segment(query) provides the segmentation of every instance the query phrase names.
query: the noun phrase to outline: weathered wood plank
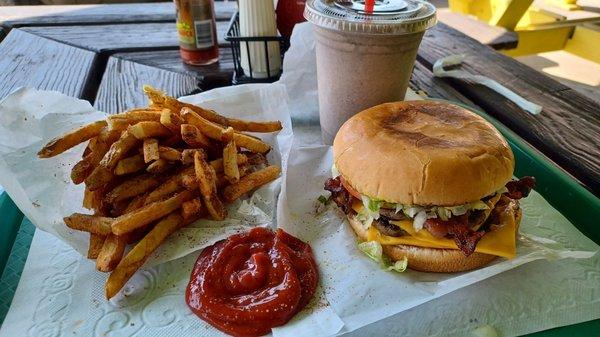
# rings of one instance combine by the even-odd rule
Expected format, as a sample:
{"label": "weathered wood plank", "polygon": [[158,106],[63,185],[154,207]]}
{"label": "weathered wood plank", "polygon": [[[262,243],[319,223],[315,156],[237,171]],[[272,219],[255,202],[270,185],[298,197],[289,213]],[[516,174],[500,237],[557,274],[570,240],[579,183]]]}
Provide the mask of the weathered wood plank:
{"label": "weathered wood plank", "polygon": [[[130,51],[176,49],[179,45],[175,23],[145,23],[102,25],[25,27],[20,29],[28,32],[68,44],[100,53],[112,53]],[[218,21],[217,26],[217,35],[219,44],[223,46],[227,45],[224,39],[228,25],[226,21]]]}
{"label": "weathered wood plank", "polygon": [[523,111],[509,100],[485,87],[458,80],[447,80],[459,91],[510,128],[543,153],[578,179],[594,193],[600,196],[600,148],[597,143],[600,138],[600,106],[572,89],[517,61],[480,44],[475,40],[441,23],[426,33],[417,58],[430,69],[436,60],[450,54],[466,54],[467,57],[462,67],[466,71],[490,77],[542,107],[544,111],[539,115],[535,116]]}
{"label": "weathered wood plank", "polygon": [[89,81],[94,78],[93,69],[96,55],[92,52],[65,45],[24,32],[18,29],[13,29],[0,44],[0,98],[4,97],[17,88],[23,86],[30,86],[42,89],[55,90],[71,96],[89,99],[89,95],[93,92],[93,84]]}
{"label": "weathered wood plank", "polygon": [[437,14],[439,21],[473,38],[479,42],[495,49],[509,49],[516,48],[518,44],[518,36],[515,32],[509,31],[503,27],[493,26],[463,14],[451,12],[448,8],[441,8],[443,9],[438,9]]}
{"label": "weathered wood plank", "polygon": [[415,62],[410,82],[410,86],[415,92],[419,93],[422,91],[427,97],[443,99],[463,104],[478,109],[482,109],[455,89],[447,82],[439,78],[434,77],[430,69],[429,69],[419,62]]}
{"label": "weathered wood plank", "polygon": [[[45,6],[8,6],[0,7],[0,25],[11,27],[63,25],[81,25],[115,23],[169,22],[175,21],[175,11],[173,2],[165,2],[163,3],[142,3],[120,4],[90,5],[67,5]],[[237,9],[236,1],[217,1],[214,6],[217,20],[228,21]]]}
{"label": "weathered wood plank", "polygon": [[142,90],[143,84],[148,84],[165,91],[169,94],[177,97],[193,93],[199,91],[199,84],[200,78],[191,74],[186,74],[169,71],[121,59],[114,57],[110,57],[100,85],[94,105],[97,109],[110,113],[115,113],[130,108],[147,105],[147,99]]}
{"label": "weathered wood plank", "polygon": [[181,59],[178,50],[148,51],[124,53],[113,54],[114,57],[166,70],[183,74],[189,74],[201,78],[201,82],[200,86],[202,90],[208,90],[217,87],[231,85],[234,70],[233,59],[231,48],[220,48],[220,58],[218,63],[205,66],[192,66],[184,64]]}

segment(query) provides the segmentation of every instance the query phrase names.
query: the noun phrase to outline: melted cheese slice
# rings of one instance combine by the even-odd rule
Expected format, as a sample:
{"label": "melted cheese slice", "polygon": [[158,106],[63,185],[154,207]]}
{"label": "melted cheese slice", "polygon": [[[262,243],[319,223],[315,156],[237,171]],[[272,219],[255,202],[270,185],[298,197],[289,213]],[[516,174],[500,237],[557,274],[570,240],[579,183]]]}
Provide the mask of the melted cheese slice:
{"label": "melted cheese slice", "polygon": [[[390,221],[390,223],[398,226],[409,234],[398,237],[387,236],[383,234],[376,228],[372,225],[367,232],[367,241],[376,241],[383,245],[409,245],[429,248],[452,249],[459,250],[453,239],[433,237],[425,228],[417,232],[414,228],[411,220],[403,220],[401,221]],[[514,258],[516,254],[516,226],[514,214],[511,216],[504,216],[504,226],[496,230],[486,233],[477,244],[475,251],[476,252],[499,256],[509,258]],[[353,204],[353,209],[359,213],[362,209],[363,205],[359,202]]]}

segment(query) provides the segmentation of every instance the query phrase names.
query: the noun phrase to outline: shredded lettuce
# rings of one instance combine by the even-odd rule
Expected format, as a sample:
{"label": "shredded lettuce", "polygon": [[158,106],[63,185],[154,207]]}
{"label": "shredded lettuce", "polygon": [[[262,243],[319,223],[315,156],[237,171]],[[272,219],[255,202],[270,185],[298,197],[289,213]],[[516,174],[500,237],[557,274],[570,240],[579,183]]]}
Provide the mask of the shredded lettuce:
{"label": "shredded lettuce", "polygon": [[388,271],[402,272],[406,270],[408,263],[406,256],[401,260],[393,262],[385,255],[383,253],[382,247],[380,243],[376,241],[367,241],[358,244],[359,251],[361,251],[371,259],[375,261],[384,269]]}
{"label": "shredded lettuce", "polygon": [[395,261],[394,263],[386,267],[385,270],[390,271],[394,271],[399,273],[405,271],[408,265],[408,260],[406,256],[404,256],[402,260]]}
{"label": "shredded lettuce", "polygon": [[379,210],[382,204],[380,201],[374,200],[366,196],[361,196],[362,202],[365,210],[366,216],[374,219],[378,219],[380,215]]}
{"label": "shredded lettuce", "polygon": [[332,177],[334,178],[339,176],[340,175],[338,170],[336,166],[335,165],[334,163],[331,168]]}
{"label": "shredded lettuce", "polygon": [[375,212],[379,212],[379,210],[381,207],[381,201],[377,201],[377,200],[370,199],[368,202],[368,207],[370,211]]}
{"label": "shredded lettuce", "polygon": [[395,213],[398,213],[403,210],[403,205],[401,204],[395,204]]}
{"label": "shredded lettuce", "polygon": [[324,205],[327,205],[330,201],[331,200],[327,197],[323,195],[320,195],[317,200]]}
{"label": "shredded lettuce", "polygon": [[403,211],[406,216],[410,218],[414,218],[417,214],[423,210],[425,209],[423,208],[418,206],[410,205],[404,205],[403,207]]}
{"label": "shredded lettuce", "polygon": [[413,226],[414,228],[417,232],[421,230],[423,227],[427,219],[427,214],[425,210],[423,210],[416,214],[413,221]]}
{"label": "shredded lettuce", "polygon": [[364,214],[360,214],[360,213],[356,215],[356,219],[360,221],[362,225],[365,230],[369,228],[374,220],[373,217]]}

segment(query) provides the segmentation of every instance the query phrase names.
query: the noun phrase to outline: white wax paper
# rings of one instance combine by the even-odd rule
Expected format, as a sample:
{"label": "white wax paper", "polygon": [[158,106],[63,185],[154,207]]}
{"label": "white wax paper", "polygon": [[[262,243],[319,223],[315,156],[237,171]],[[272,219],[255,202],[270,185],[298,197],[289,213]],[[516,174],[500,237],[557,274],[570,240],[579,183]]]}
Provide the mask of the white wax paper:
{"label": "white wax paper", "polygon": [[588,251],[570,250],[545,235],[548,228],[553,232],[577,232],[564,218],[557,222],[556,211],[532,215],[527,212],[531,201],[527,199],[522,200],[524,211],[517,248],[517,257],[510,260],[499,258],[489,265],[473,271],[453,274],[441,273],[427,273],[408,270],[403,273],[387,272],[357,249],[357,238],[333,202],[322,212],[317,213],[317,196],[329,193],[323,190],[323,182],[331,176],[332,156],[330,147],[323,146],[310,148],[292,148],[278,204],[278,226],[310,243],[320,267],[321,286],[330,305],[344,323],[343,332],[349,332],[485,279],[532,261],[540,259],[556,260],[566,258],[588,258],[594,255],[598,247],[580,234],[579,239]]}
{"label": "white wax paper", "polygon": [[[90,213],[81,207],[83,196],[83,185],[74,185],[70,180],[70,169],[81,157],[85,145],[81,145],[50,159],[40,159],[35,155],[40,148],[51,139],[71,129],[105,117],[104,113],[96,111],[88,102],[69,97],[56,92],[38,90],[30,88],[22,88],[5,98],[0,104],[0,183],[25,215],[39,228],[56,236],[82,254],[86,254],[89,234],[72,230],[65,226],[62,218],[74,212]],[[186,102],[201,104],[228,116],[252,120],[282,120],[283,130],[277,133],[257,135],[274,147],[267,157],[270,163],[284,166],[291,145],[292,135],[290,116],[286,101],[285,87],[275,84],[271,85],[250,85],[230,87],[182,98]],[[255,226],[265,226],[273,223],[276,201],[280,183],[279,179],[260,188],[247,199],[238,201],[228,207],[229,217],[221,222],[202,220],[183,228],[168,238],[150,258],[146,265],[152,265],[179,258],[237,232]]]}

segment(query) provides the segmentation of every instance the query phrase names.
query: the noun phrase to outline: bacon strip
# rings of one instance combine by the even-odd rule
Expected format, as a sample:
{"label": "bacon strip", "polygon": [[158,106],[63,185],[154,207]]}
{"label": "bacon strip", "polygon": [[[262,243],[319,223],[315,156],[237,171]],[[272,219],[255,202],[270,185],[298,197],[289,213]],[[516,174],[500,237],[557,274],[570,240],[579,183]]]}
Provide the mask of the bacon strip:
{"label": "bacon strip", "polygon": [[339,176],[335,178],[330,178],[326,181],[324,185],[324,189],[331,192],[331,198],[342,210],[346,215],[355,213],[352,207],[352,200],[353,198],[347,190],[343,186]]}
{"label": "bacon strip", "polygon": [[470,227],[468,221],[468,215],[466,214],[461,216],[451,218],[447,221],[444,221],[438,218],[433,218],[426,220],[424,226],[434,237],[449,237],[453,238],[458,248],[462,251],[465,256],[471,255],[474,251],[479,240],[484,236],[486,232],[482,230],[480,231],[473,231]]}
{"label": "bacon strip", "polygon": [[520,179],[510,181],[505,185],[509,192],[503,193],[507,196],[512,199],[517,200],[528,196],[531,190],[535,187],[536,183],[536,179],[531,176],[526,176]]}

